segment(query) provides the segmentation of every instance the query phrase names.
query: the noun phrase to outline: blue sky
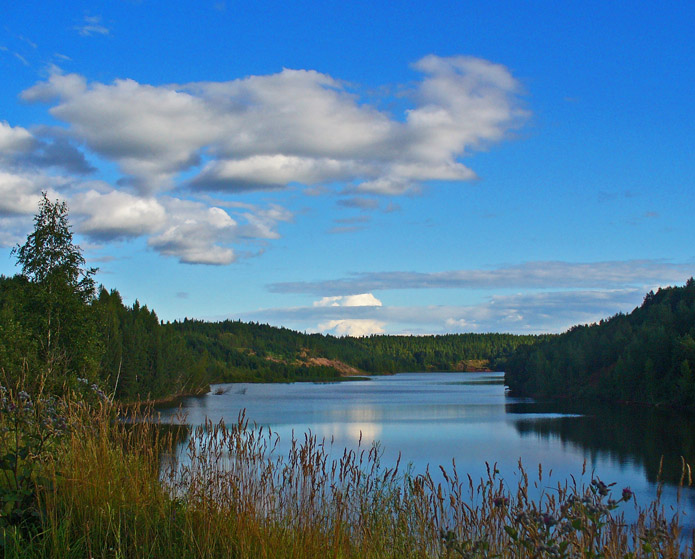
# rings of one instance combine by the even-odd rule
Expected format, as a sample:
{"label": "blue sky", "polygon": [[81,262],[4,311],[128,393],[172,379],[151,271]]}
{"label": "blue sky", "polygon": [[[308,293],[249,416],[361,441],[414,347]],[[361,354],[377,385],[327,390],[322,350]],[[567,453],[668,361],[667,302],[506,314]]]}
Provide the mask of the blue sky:
{"label": "blue sky", "polygon": [[74,231],[90,265],[99,266],[98,282],[154,309],[163,320],[237,318],[332,334],[483,332],[551,333],[635,308],[649,288],[684,283],[695,271],[692,217],[695,188],[695,5],[688,2],[293,2],[171,1],[28,2],[4,4],[0,29],[0,243],[7,257],[0,259],[0,274],[17,273],[9,249],[27,237],[41,190],[68,202]]}

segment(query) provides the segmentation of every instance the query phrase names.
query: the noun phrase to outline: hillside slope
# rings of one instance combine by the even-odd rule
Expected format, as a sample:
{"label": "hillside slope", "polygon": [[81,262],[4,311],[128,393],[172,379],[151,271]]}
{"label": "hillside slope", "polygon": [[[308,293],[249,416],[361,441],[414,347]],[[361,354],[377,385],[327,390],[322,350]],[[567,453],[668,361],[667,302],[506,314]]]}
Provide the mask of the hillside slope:
{"label": "hillside slope", "polygon": [[382,374],[410,371],[438,371],[484,369],[490,362],[508,354],[522,344],[531,344],[548,337],[542,336],[521,336],[506,334],[453,334],[434,336],[394,336],[378,335],[360,338],[345,337],[339,338],[330,335],[301,333],[268,325],[228,320],[214,323],[195,320],[185,320],[164,325],[186,339],[189,347],[201,360],[206,361],[210,379],[231,381],[246,380],[326,380],[363,373]]}
{"label": "hillside slope", "polygon": [[684,286],[664,288],[646,295],[643,304],[628,315],[620,314],[594,325],[574,327],[564,334],[532,346],[520,346],[505,362],[506,382],[515,394],[548,397],[586,397],[611,401],[625,401],[695,408],[695,281],[691,277]]}

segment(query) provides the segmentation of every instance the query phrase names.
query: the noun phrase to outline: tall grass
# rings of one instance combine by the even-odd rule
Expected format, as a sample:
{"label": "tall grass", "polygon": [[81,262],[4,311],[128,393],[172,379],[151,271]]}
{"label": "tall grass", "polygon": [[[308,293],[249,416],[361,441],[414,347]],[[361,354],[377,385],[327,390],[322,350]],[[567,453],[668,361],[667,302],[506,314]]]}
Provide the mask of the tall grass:
{"label": "tall grass", "polygon": [[154,557],[315,558],[624,557],[693,557],[693,544],[683,538],[678,513],[668,517],[658,501],[636,511],[636,520],[627,523],[620,510],[635,506],[630,489],[610,486],[595,478],[586,488],[568,481],[546,490],[541,467],[535,481],[520,466],[520,483],[510,488],[492,465],[485,478],[477,482],[451,468],[417,475],[398,465],[381,466],[378,446],[360,447],[333,456],[330,444],[309,433],[291,441],[289,452],[279,453],[276,433],[250,425],[242,415],[234,425],[207,423],[191,432],[184,460],[176,461],[176,434],[160,429],[149,412],[119,419],[120,410],[106,402],[92,407],[73,403],[65,407],[68,427],[53,451],[34,466],[42,474],[35,477],[38,521],[4,527],[5,557],[146,558]]}

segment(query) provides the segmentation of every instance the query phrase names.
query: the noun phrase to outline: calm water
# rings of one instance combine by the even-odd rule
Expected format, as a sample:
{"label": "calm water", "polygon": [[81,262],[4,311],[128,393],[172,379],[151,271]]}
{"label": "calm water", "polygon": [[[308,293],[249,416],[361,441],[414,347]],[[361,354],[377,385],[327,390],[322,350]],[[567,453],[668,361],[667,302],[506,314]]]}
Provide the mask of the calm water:
{"label": "calm water", "polygon": [[[655,499],[660,460],[664,456],[663,478],[665,482],[662,501],[669,506],[676,506],[681,456],[695,465],[695,423],[692,418],[641,408],[557,405],[506,396],[502,373],[407,373],[361,381],[326,384],[303,383],[289,384],[237,384],[215,385],[207,396],[186,399],[183,403],[186,422],[192,425],[202,424],[206,418],[233,423],[244,408],[249,420],[259,425],[270,426],[285,446],[294,434],[299,437],[308,431],[328,441],[334,439],[334,448],[355,447],[361,437],[364,445],[378,440],[383,452],[382,465],[393,466],[400,452],[402,464],[411,464],[415,472],[451,466],[453,459],[460,474],[468,473],[476,480],[485,475],[485,462],[496,463],[503,476],[513,488],[519,479],[517,465],[520,459],[528,471],[535,475],[539,464],[543,465],[546,480],[551,469],[555,482],[572,476],[586,483],[590,481],[592,471],[606,483],[617,482],[616,488],[630,486],[642,504]],[[695,515],[695,491],[688,489],[681,496],[680,507],[690,518],[685,523],[692,526]],[[175,421],[176,410],[162,410],[163,421]],[[585,461],[587,473],[581,476]]]}

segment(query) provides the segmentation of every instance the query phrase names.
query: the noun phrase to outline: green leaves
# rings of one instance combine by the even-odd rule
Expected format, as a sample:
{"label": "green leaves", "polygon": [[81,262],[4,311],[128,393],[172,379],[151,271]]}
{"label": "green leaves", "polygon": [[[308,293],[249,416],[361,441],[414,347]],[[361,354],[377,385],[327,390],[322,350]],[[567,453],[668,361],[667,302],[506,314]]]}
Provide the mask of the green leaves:
{"label": "green leaves", "polygon": [[[98,359],[95,355],[98,343],[89,305],[94,297],[94,268],[86,268],[80,247],[74,244],[65,202],[50,201],[44,191],[34,223],[34,229],[28,236],[24,245],[15,247],[12,251],[22,269],[22,275],[12,280],[4,280],[0,294],[0,312],[10,315],[12,327],[5,332],[0,332],[0,357],[6,354],[13,360],[7,366],[14,365],[20,358],[29,359],[34,366],[31,371],[35,381],[29,388],[40,388],[46,379],[48,390],[59,392],[71,373],[85,375],[93,373]],[[25,354],[17,356],[12,349],[12,338],[18,339]],[[19,371],[9,369],[8,374],[18,377]],[[34,340],[34,348],[29,347],[27,340]]]}
{"label": "green leaves", "polygon": [[94,295],[94,282],[91,277],[97,269],[84,269],[85,262],[79,246],[73,244],[72,234],[68,219],[68,210],[66,202],[51,202],[43,191],[38,213],[34,220],[35,227],[24,245],[16,247],[13,252],[22,268],[23,275],[33,282],[38,284],[65,283],[74,289],[86,302]]}
{"label": "green leaves", "polygon": [[0,529],[15,525],[27,530],[39,517],[36,493],[37,485],[47,485],[43,475],[42,468],[46,461],[52,458],[56,443],[66,428],[65,417],[65,410],[62,404],[52,397],[33,399],[26,391],[11,391],[0,385]]}

